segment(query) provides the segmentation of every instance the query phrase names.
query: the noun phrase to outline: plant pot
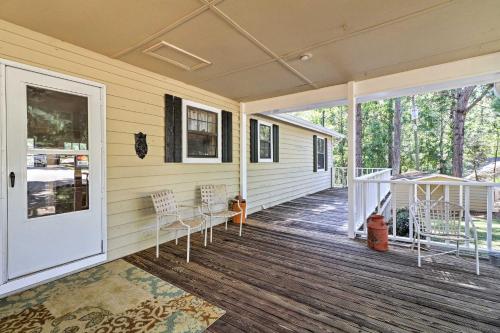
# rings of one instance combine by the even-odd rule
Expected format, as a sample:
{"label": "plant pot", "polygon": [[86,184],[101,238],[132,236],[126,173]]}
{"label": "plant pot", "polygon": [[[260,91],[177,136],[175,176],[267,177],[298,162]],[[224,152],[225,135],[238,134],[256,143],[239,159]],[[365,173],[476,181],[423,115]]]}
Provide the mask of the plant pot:
{"label": "plant pot", "polygon": [[384,220],[383,216],[375,214],[370,216],[369,221],[367,225],[367,243],[368,247],[377,251],[383,252],[388,251],[388,228]]}
{"label": "plant pot", "polygon": [[246,222],[246,201],[240,202],[238,207],[238,202],[233,200],[232,205],[231,207],[232,211],[240,212],[240,206],[242,211],[243,209],[243,214],[235,216],[232,219],[233,223],[238,224],[242,223],[245,224]]}

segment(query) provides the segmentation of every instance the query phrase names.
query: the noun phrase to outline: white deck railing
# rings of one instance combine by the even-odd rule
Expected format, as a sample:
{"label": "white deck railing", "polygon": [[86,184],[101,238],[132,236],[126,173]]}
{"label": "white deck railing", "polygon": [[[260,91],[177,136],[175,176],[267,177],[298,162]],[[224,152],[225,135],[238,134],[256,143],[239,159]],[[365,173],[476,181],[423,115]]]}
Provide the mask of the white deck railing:
{"label": "white deck railing", "polygon": [[[354,182],[356,190],[355,217],[357,235],[366,236],[366,219],[372,213],[377,212],[385,216],[387,221],[392,220],[392,231],[389,236],[393,240],[408,242],[412,242],[413,228],[411,217],[409,215],[408,235],[397,235],[397,226],[397,213],[398,209],[406,208],[416,200],[442,200],[457,203],[464,207],[465,214],[467,214],[466,229],[473,212],[482,215],[480,220],[475,222],[478,231],[481,250],[500,251],[500,246],[493,247],[493,212],[495,200],[495,191],[500,190],[500,184],[494,183],[467,181],[436,181],[414,180],[391,180],[388,171],[379,171],[374,173],[355,178]],[[468,243],[463,245],[468,248]],[[365,226],[360,230],[361,225]]]}
{"label": "white deck railing", "polygon": [[[332,187],[347,187],[347,167],[333,167],[332,170],[332,178],[333,182]],[[385,168],[356,168],[356,177],[358,177],[378,172],[384,170],[388,170]]]}
{"label": "white deck railing", "polygon": [[355,230],[359,229],[364,223],[366,231],[366,220],[374,211],[383,212],[384,207],[390,199],[390,184],[382,181],[390,181],[391,177],[391,169],[386,169],[381,168],[377,169],[365,169],[357,171],[362,175],[357,177],[355,182],[356,194],[360,196],[355,202]]}

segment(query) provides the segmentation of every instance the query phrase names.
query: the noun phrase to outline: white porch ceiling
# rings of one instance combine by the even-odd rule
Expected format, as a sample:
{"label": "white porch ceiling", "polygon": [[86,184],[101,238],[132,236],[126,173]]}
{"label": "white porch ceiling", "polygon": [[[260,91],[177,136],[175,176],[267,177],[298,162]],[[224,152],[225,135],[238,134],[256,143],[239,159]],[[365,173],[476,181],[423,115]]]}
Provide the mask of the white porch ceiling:
{"label": "white porch ceiling", "polygon": [[[59,0],[41,1],[19,0],[0,0],[0,18],[28,28],[214,92],[239,101],[246,101],[276,96],[385,75],[500,51],[500,0],[494,0],[284,0],[105,0]],[[211,64],[191,71],[143,52],[161,41],[171,44],[194,56],[207,60]],[[303,53],[312,53],[312,58],[304,63],[298,59]]]}

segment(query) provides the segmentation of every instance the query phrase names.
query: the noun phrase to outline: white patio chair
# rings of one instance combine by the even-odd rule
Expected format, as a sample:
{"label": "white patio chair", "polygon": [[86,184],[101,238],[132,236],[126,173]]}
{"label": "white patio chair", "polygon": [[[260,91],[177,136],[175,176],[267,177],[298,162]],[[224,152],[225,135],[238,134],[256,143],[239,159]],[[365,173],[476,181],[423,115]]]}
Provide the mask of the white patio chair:
{"label": "white patio chair", "polygon": [[242,237],[242,219],[244,212],[238,200],[237,203],[240,211],[237,212],[229,210],[229,199],[225,185],[201,185],[200,187],[202,204],[202,211],[208,220],[208,226],[210,229],[210,243],[212,243],[212,218],[221,218],[225,220],[225,229],[227,230],[228,219],[240,215],[239,237]]}
{"label": "white patio chair", "polygon": [[[412,243],[412,251],[416,241],[417,245],[418,261],[418,266],[421,267],[421,258],[451,253],[456,253],[458,258],[460,251],[459,247],[461,242],[474,242],[476,265],[476,274],[479,275],[479,260],[478,247],[477,230],[473,222],[468,216],[462,206],[440,200],[437,201],[429,200],[418,201],[410,205],[410,212],[413,218],[414,232]],[[421,255],[421,249],[422,237],[425,239],[445,241],[447,243],[451,242],[456,243],[456,249],[435,254],[425,255]],[[468,219],[468,230],[466,228]]]}
{"label": "white patio chair", "polygon": [[[207,246],[207,233],[205,221],[201,212],[201,208],[199,206],[177,205],[174,195],[172,190],[165,190],[151,195],[155,210],[157,219],[156,230],[156,257],[159,258],[159,240],[160,230],[171,230],[175,232],[175,243],[178,244],[178,230],[187,230],[187,252],[186,259],[188,263],[190,259],[190,235],[192,230],[199,228],[201,232],[205,231],[204,241],[204,245]],[[182,217],[179,208],[192,208],[192,216],[185,218]]]}

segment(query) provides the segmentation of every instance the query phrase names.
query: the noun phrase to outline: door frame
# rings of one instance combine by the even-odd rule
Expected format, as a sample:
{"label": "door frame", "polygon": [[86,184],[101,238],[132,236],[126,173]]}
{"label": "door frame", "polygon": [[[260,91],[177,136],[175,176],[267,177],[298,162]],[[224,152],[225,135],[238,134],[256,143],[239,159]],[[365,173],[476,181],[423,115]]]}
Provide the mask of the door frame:
{"label": "door frame", "polygon": [[[20,63],[0,58],[0,297],[6,295],[73,273],[106,261],[107,257],[107,204],[106,181],[106,86],[100,83]],[[7,126],[6,121],[6,67],[12,67],[92,86],[96,87],[100,89],[100,111],[101,131],[100,135],[101,149],[101,228],[103,249],[103,253],[68,263],[62,265],[29,275],[11,280],[7,280],[7,186],[7,153],[6,130]]]}

